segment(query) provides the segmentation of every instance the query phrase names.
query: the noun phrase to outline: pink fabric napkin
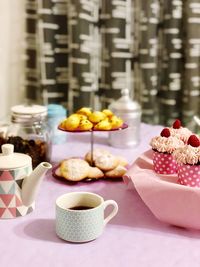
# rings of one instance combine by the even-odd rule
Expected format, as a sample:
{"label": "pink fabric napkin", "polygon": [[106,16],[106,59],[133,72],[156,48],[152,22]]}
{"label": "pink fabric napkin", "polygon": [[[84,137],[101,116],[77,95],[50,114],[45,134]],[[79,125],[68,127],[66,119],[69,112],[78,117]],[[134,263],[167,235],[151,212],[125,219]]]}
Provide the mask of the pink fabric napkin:
{"label": "pink fabric napkin", "polygon": [[160,220],[166,222],[170,224],[189,228],[200,229],[200,188],[194,188],[187,186],[181,185],[177,183],[178,178],[176,174],[171,175],[157,174],[153,169],[153,160],[152,162],[153,153],[151,149],[140,156],[131,166],[123,178],[125,183],[132,181],[138,193],[144,202],[156,217]]}

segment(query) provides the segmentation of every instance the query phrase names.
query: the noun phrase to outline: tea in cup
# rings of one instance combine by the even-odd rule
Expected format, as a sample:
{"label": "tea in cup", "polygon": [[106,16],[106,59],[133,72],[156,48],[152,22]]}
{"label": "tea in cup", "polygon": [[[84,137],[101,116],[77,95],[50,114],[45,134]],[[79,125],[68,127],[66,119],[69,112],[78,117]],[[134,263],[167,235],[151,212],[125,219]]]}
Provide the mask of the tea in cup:
{"label": "tea in cup", "polygon": [[[62,195],[56,199],[56,233],[60,238],[70,242],[87,242],[95,239],[101,235],[103,231],[105,225],[116,215],[118,211],[118,207],[117,203],[113,200],[104,200],[100,195],[88,192],[73,192]],[[105,208],[110,205],[114,206],[112,212],[104,219],[104,212]]]}

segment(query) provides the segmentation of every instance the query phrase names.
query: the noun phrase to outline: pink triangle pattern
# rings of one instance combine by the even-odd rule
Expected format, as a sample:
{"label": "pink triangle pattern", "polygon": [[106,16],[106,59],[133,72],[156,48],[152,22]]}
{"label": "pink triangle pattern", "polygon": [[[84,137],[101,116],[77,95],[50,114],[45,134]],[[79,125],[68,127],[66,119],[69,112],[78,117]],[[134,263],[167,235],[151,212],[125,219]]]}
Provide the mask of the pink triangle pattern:
{"label": "pink triangle pattern", "polygon": [[[2,199],[1,196],[3,195],[0,195],[0,199],[1,199],[3,205],[6,204],[5,207],[3,206],[0,207],[0,218],[5,219],[10,219],[22,216],[24,216],[33,211],[35,207],[35,203],[34,203],[30,206],[24,206],[21,201],[18,197],[14,195],[10,195],[6,198]],[[17,203],[16,204],[16,205],[13,204]]]}
{"label": "pink triangle pattern", "polygon": [[8,208],[8,209],[13,216],[14,217],[16,217],[16,208]]}
{"label": "pink triangle pattern", "polygon": [[0,218],[2,218],[4,211],[5,213],[6,208],[0,208]]}
{"label": "pink triangle pattern", "polygon": [[5,203],[1,200],[1,197],[0,200],[0,208],[6,208],[6,207]]}
{"label": "pink triangle pattern", "polygon": [[16,196],[15,195],[16,203],[16,207],[22,206],[22,201]]}
{"label": "pink triangle pattern", "polygon": [[1,173],[0,180],[1,181],[9,181],[14,179],[14,178],[11,173],[10,171],[4,171]]}
{"label": "pink triangle pattern", "polygon": [[6,206],[7,207],[8,207],[13,197],[15,197],[15,195],[11,194],[0,194],[0,197],[2,201],[3,201]]}

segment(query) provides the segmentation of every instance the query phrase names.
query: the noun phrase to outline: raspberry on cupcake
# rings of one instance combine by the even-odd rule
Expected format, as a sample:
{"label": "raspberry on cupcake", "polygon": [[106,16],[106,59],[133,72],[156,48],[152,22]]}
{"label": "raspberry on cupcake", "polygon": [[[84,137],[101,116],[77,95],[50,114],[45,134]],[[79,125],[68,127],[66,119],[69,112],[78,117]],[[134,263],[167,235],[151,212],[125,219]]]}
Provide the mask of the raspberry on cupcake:
{"label": "raspberry on cupcake", "polygon": [[170,132],[170,133],[172,136],[176,136],[177,138],[181,140],[185,143],[187,143],[188,138],[189,138],[192,133],[188,128],[184,127],[182,127],[181,121],[178,119],[176,119],[173,124],[172,127],[169,128]]}
{"label": "raspberry on cupcake", "polygon": [[178,175],[179,179],[178,182],[183,185],[187,185],[191,187],[200,187],[200,138],[196,135],[192,134],[189,138],[187,142],[184,146],[179,148],[175,151],[174,150],[173,155],[176,160],[178,164]]}
{"label": "raspberry on cupcake", "polygon": [[168,128],[164,128],[161,132],[159,136],[153,137],[150,143],[151,146],[153,150],[153,157],[154,169],[156,173],[163,174],[173,174],[177,172],[177,164],[172,154],[176,149],[184,145],[184,142],[179,139],[175,136],[172,136],[169,129]]}

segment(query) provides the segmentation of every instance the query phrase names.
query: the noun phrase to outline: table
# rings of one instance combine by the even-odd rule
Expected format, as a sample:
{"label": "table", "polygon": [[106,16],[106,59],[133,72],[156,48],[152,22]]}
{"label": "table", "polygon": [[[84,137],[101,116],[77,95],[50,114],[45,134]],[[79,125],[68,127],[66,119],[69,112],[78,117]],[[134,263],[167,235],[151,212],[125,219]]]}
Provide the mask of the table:
{"label": "table", "polygon": [[[131,184],[127,186],[121,181],[116,182],[102,181],[90,183],[81,183],[74,185],[69,185],[53,178],[50,170],[45,177],[36,201],[36,209],[27,216],[8,220],[0,220],[0,266],[3,267],[34,267],[38,266],[57,267],[81,267],[79,266],[96,267],[145,267],[169,267],[176,266],[186,267],[191,266],[193,267],[200,266],[200,231],[191,230],[180,228],[166,224],[157,220],[143,202]],[[88,191],[100,194],[106,199],[113,199],[119,204],[119,211],[116,217],[109,222],[101,236],[97,239],[91,242],[80,244],[75,244],[66,242],[58,238],[55,233],[55,199],[62,194],[73,191]],[[142,153],[149,148],[149,140],[160,132],[161,126],[156,126],[141,124],[141,142],[136,148],[128,149],[119,149],[107,146],[107,133],[101,133],[95,134],[95,147],[103,147],[108,149],[115,154],[124,156],[131,163]],[[90,148],[89,142],[90,137],[87,133],[81,134],[69,134],[67,136],[67,142],[63,145],[54,145],[53,150],[52,162],[56,163],[65,158],[73,156],[83,156]]]}

